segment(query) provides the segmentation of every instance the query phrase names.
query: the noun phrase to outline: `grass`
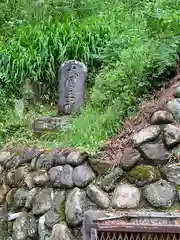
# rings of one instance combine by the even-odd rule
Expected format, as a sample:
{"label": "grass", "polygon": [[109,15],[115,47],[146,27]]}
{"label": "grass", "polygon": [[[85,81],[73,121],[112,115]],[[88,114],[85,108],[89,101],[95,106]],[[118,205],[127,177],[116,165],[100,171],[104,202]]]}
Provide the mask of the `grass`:
{"label": "grass", "polygon": [[[0,127],[0,143],[5,144],[34,144],[46,147],[62,146],[69,147],[79,147],[95,153],[108,138],[112,137],[119,131],[127,116],[134,114],[139,103],[155,89],[163,83],[169,71],[173,71],[178,57],[180,42],[180,1],[170,0],[133,0],[111,1],[101,0],[71,1],[73,2],[51,0],[43,1],[5,0],[1,3],[0,18],[1,35],[0,42],[0,114],[1,118]],[[53,114],[51,103],[57,104],[57,74],[60,63],[68,59],[76,59],[86,63],[90,73],[88,81],[88,92],[85,106],[81,114],[73,117],[72,126],[68,131],[52,134],[48,133],[38,138],[30,133],[28,129],[30,119],[38,114]],[[15,124],[12,131],[12,120]],[[28,78],[30,84],[26,85]]]}

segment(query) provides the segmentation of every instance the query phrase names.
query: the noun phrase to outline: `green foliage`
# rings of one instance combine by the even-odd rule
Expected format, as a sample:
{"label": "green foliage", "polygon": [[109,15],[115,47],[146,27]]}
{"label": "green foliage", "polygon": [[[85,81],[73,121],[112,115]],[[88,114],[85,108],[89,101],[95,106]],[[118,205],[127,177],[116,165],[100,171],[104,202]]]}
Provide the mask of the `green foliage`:
{"label": "green foliage", "polygon": [[7,130],[9,125],[5,119],[10,115],[9,119],[14,119],[14,97],[18,101],[26,95],[23,88],[27,78],[36,90],[36,95],[41,100],[50,102],[56,98],[58,68],[61,62],[68,59],[75,59],[86,62],[91,73],[95,68],[96,76],[89,81],[87,104],[82,113],[73,120],[72,128],[60,134],[44,135],[41,140],[41,145],[56,145],[82,147],[91,151],[96,151],[105,141],[119,130],[127,116],[135,112],[137,106],[144,96],[155,88],[161,85],[169,69],[174,70],[179,51],[180,23],[180,0],[124,0],[120,1],[116,0],[109,1],[105,0],[61,1],[55,0],[28,1],[22,0],[3,0],[0,4],[0,25],[1,29],[0,46],[0,116],[2,120],[0,124],[0,138],[4,139],[5,136],[22,136],[22,130],[26,129],[28,125],[22,118],[16,122],[24,123],[23,127],[11,134]]}
{"label": "green foliage", "polygon": [[61,223],[66,222],[66,218],[65,209],[65,200],[64,202],[60,204],[59,210],[60,222],[63,222]]}
{"label": "green foliage", "polygon": [[133,183],[137,181],[148,181],[146,180],[152,181],[154,179],[159,179],[161,178],[160,171],[159,173],[158,169],[151,167],[153,166],[143,165],[138,165],[136,166],[128,172],[128,177],[129,181]]}

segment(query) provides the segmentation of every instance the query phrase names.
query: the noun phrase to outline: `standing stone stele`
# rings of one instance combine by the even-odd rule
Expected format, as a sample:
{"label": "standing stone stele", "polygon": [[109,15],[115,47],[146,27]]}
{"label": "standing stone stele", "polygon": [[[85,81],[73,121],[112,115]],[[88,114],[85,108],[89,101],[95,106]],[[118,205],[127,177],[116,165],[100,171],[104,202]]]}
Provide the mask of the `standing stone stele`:
{"label": "standing stone stele", "polygon": [[85,86],[87,75],[87,68],[83,63],[73,60],[72,60],[64,62],[60,67],[59,76],[58,82],[59,80],[59,95],[58,112],[64,114],[72,114],[77,112],[81,110],[81,109],[84,104],[85,90]]}

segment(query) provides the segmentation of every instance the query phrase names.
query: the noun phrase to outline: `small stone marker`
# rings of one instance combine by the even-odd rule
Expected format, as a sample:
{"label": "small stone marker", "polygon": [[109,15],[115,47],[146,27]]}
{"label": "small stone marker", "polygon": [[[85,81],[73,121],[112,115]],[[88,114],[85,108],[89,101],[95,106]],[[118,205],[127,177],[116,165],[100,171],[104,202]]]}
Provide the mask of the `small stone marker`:
{"label": "small stone marker", "polygon": [[38,133],[48,131],[56,131],[68,128],[69,126],[69,118],[65,117],[40,117],[42,118],[37,118],[33,123],[33,131]]}
{"label": "small stone marker", "polygon": [[85,86],[85,84],[87,76],[87,67],[82,63],[74,60],[70,60],[70,61],[65,62],[61,65],[59,75],[59,98],[58,109],[59,113],[68,114],[72,114],[76,112],[81,111],[80,110],[84,104]]}

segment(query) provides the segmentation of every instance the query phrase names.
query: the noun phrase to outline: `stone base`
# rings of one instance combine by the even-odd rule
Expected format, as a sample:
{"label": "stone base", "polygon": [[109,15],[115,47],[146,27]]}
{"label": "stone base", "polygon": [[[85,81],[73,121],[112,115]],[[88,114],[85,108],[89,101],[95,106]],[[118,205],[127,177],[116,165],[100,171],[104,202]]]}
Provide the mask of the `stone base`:
{"label": "stone base", "polygon": [[69,117],[40,117],[42,118],[38,118],[33,122],[32,127],[34,132],[37,133],[42,133],[48,131],[58,131],[63,130],[69,127]]}

